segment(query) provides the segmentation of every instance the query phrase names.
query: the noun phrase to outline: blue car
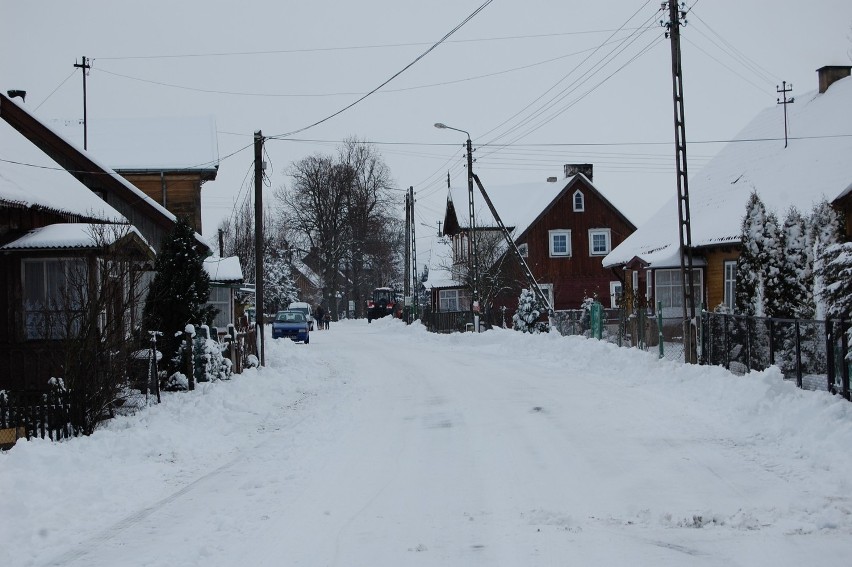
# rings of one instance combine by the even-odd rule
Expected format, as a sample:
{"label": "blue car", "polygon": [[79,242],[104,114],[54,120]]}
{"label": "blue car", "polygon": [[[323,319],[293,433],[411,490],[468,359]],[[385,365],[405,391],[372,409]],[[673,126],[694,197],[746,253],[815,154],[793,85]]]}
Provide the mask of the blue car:
{"label": "blue car", "polygon": [[285,338],[289,338],[294,341],[309,344],[309,339],[310,325],[303,313],[295,311],[279,311],[272,323],[272,339]]}

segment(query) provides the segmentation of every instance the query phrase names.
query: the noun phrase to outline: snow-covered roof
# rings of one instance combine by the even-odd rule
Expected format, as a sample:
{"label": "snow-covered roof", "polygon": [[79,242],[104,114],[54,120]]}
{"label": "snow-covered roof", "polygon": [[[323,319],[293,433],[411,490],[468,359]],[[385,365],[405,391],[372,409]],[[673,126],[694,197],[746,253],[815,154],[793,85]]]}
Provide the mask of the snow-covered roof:
{"label": "snow-covered roof", "polygon": [[31,230],[21,237],[0,247],[1,251],[24,250],[81,249],[101,248],[112,245],[129,234],[136,234],[144,243],[144,239],[135,227],[128,225],[80,223],[58,223]]}
{"label": "snow-covered roof", "polygon": [[[219,159],[215,119],[211,116],[90,119],[87,125],[87,148],[115,170],[125,171],[166,170],[211,170],[217,168]],[[83,146],[83,126],[81,121],[55,121],[47,123],[50,127],[79,146]]]}
{"label": "snow-covered roof", "polygon": [[[53,134],[75,151],[84,156],[107,175],[111,177],[119,183],[128,191],[133,194],[134,203],[143,203],[173,223],[177,223],[177,217],[138,188],[108,166],[98,157],[82,148],[82,143],[78,144],[70,140],[55,129],[34,117],[27,108],[13,99],[3,97],[3,103],[14,105]],[[200,234],[195,233],[195,240],[209,250],[209,245]],[[51,160],[51,167],[56,167],[56,162]]]}
{"label": "snow-covered roof", "polygon": [[302,261],[297,259],[294,259],[292,264],[295,269],[302,274],[311,285],[315,287],[321,287],[321,277],[313,271],[309,266]]}
{"label": "snow-covered roof", "polygon": [[[486,191],[503,223],[510,229],[514,227],[514,235],[518,236],[522,234],[555,198],[559,195],[572,178],[568,178],[555,182],[541,182],[492,186],[484,184]],[[468,211],[469,195],[467,187],[450,187],[448,198],[454,203],[459,226],[464,229],[469,228],[469,215]],[[496,227],[496,223],[478,188],[474,186],[474,206],[476,223],[481,226]]]}
{"label": "snow-covered roof", "polygon": [[25,207],[38,207],[59,212],[79,215],[86,218],[118,222],[127,222],[124,217],[41,151],[4,121],[0,120],[0,201]]}
{"label": "snow-covered roof", "polygon": [[210,278],[211,282],[222,283],[231,283],[242,282],[244,278],[240,262],[237,256],[225,257],[227,258],[213,257],[204,258],[203,266]]}
{"label": "snow-covered roof", "polygon": [[[696,175],[690,179],[689,188],[691,233],[693,248],[739,242],[742,220],[749,195],[756,190],[767,208],[782,217],[792,205],[805,214],[824,198],[830,202],[852,191],[852,77],[836,81],[822,95],[815,91],[796,97],[795,103],[787,106],[790,141],[786,149],[782,138],[784,126],[783,109],[776,104],[761,112]],[[606,267],[624,264],[637,257],[659,268],[679,264],[679,219],[676,194],[648,221],[603,259]]]}

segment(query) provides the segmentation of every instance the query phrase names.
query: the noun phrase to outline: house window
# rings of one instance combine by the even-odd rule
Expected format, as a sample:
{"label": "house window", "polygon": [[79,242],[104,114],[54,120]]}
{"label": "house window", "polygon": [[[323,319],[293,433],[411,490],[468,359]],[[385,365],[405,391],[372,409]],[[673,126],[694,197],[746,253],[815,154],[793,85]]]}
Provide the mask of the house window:
{"label": "house window", "polygon": [[551,257],[571,257],[571,230],[551,230],[549,233],[549,249]]}
{"label": "house window", "polygon": [[611,231],[608,229],[589,229],[589,254],[592,256],[603,256],[609,253],[611,248]]}
{"label": "house window", "polygon": [[620,302],[622,298],[623,291],[623,287],[621,281],[610,281],[610,288],[611,308],[616,308],[620,307]]}
{"label": "house window", "polygon": [[[673,317],[682,315],[683,305],[683,295],[681,273],[679,269],[667,269],[663,270],[656,270],[654,274],[655,284],[655,301],[662,304],[662,312],[664,317]],[[693,272],[693,299],[697,310],[702,300],[703,272],[696,268]]]}
{"label": "house window", "polygon": [[231,304],[231,291],[229,287],[211,286],[209,298],[207,304],[212,306],[218,310],[212,325],[218,329],[223,329],[227,328],[228,324],[232,323]]}
{"label": "house window", "polygon": [[555,309],[555,306],[553,297],[553,284],[547,283],[543,284],[539,282],[539,287],[548,301],[551,307]]}
{"label": "house window", "polygon": [[86,264],[80,259],[44,259],[34,260],[23,260],[23,299],[25,334],[27,339],[59,339],[75,333],[79,330],[80,318],[87,287],[87,275]]}
{"label": "house window", "polygon": [[521,257],[526,258],[528,257],[528,243],[518,244],[518,250],[521,256]]}
{"label": "house window", "polygon": [[735,306],[736,276],[736,261],[724,261],[724,296],[723,300],[726,307],[732,311],[734,310]]}
{"label": "house window", "polygon": [[439,311],[443,312],[450,311],[462,311],[468,309],[470,301],[470,297],[467,290],[457,289],[447,289],[445,290],[439,290]]}
{"label": "house window", "polygon": [[584,197],[583,193],[578,189],[573,195],[573,212],[584,212]]}

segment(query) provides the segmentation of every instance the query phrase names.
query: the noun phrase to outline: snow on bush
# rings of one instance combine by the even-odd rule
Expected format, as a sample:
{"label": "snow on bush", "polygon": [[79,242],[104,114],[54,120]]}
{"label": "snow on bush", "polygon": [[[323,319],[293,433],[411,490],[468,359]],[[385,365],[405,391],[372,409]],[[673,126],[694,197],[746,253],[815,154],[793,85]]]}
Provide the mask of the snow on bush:
{"label": "snow on bush", "polygon": [[549,326],[547,322],[538,320],[543,310],[541,303],[532,289],[522,289],[519,299],[517,312],[513,315],[513,328],[518,331],[536,334],[549,331]]}

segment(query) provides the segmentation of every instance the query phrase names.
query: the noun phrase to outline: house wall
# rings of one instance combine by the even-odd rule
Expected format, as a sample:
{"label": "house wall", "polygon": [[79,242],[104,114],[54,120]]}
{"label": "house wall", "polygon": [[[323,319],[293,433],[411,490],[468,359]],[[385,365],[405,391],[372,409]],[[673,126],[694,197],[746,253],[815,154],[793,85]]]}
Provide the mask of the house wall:
{"label": "house wall", "polygon": [[160,173],[142,174],[123,173],[122,176],[176,216],[186,218],[190,223],[193,229],[200,234],[202,230],[201,211],[201,180],[200,175],[172,174],[161,175]]}
{"label": "house wall", "polygon": [[848,241],[852,241],[852,193],[849,193],[844,197],[835,201],[833,204],[835,207],[843,216],[845,231],[845,236]]}
{"label": "house wall", "polygon": [[[555,309],[578,309],[581,305],[583,298],[595,293],[608,305],[610,284],[615,278],[610,270],[602,266],[603,255],[591,256],[589,248],[589,229],[610,228],[610,249],[620,244],[635,229],[586,183],[581,181],[571,185],[561,198],[518,240],[518,244],[528,243],[528,256],[526,260],[539,284],[553,284]],[[555,229],[571,229],[571,257],[550,258],[549,231]],[[584,193],[585,201],[584,212],[573,211],[573,196],[577,188]]]}
{"label": "house wall", "polygon": [[724,263],[727,261],[734,261],[738,259],[739,255],[739,249],[734,247],[726,247],[721,248],[705,250],[703,254],[707,261],[707,265],[705,269],[706,302],[705,309],[712,310],[724,302]]}

